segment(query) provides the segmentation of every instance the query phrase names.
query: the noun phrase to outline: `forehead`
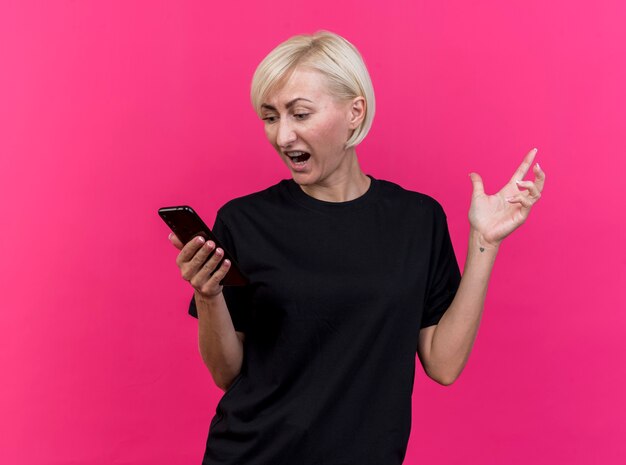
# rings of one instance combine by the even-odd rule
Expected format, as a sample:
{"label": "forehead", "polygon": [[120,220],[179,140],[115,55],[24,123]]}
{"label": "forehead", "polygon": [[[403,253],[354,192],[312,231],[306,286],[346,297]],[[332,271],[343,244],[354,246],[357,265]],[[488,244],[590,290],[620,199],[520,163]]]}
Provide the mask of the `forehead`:
{"label": "forehead", "polygon": [[268,93],[263,103],[276,107],[283,107],[289,102],[297,98],[304,98],[310,100],[315,103],[322,102],[332,98],[329,88],[327,79],[321,72],[306,68],[296,68],[286,80],[278,85]]}

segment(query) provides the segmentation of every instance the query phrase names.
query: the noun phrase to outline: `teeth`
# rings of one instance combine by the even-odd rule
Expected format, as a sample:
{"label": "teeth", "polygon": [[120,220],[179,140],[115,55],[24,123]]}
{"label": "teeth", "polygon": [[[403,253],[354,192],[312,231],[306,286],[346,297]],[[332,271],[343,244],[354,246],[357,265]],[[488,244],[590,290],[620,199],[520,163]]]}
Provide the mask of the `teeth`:
{"label": "teeth", "polygon": [[287,153],[288,156],[292,158],[294,158],[305,154],[307,152],[300,151],[296,151],[298,152],[291,152]]}

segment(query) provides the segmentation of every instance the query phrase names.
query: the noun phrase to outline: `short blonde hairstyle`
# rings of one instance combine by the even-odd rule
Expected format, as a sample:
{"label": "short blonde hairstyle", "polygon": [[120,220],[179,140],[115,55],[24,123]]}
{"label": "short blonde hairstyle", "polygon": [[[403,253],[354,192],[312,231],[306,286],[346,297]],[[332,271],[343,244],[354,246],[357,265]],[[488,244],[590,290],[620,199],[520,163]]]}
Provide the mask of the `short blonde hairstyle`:
{"label": "short blonde hairstyle", "polygon": [[319,71],[328,78],[331,93],[338,98],[347,100],[362,96],[365,100],[365,116],[360,126],[356,128],[346,144],[346,148],[354,147],[362,141],[370,130],[375,112],[375,100],[373,86],[367,69],[359,52],[352,44],[342,37],[329,31],[319,31],[310,35],[297,35],[280,44],[268,54],[258,66],[253,76],[251,88],[251,100],[255,111],[261,118],[261,106],[268,95],[283,84],[299,66]]}

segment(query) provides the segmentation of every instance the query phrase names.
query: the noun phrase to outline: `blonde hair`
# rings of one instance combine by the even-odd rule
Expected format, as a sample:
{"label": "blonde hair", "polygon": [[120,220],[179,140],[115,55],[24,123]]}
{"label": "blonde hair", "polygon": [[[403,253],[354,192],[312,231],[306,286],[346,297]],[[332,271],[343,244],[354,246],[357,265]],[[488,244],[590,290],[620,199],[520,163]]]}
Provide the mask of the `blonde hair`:
{"label": "blonde hair", "polygon": [[251,91],[251,99],[254,110],[261,118],[261,107],[267,95],[284,83],[299,65],[320,72],[327,77],[331,93],[338,98],[347,100],[362,96],[365,100],[365,117],[346,143],[346,148],[354,147],[364,139],[371,127],[375,111],[375,100],[373,86],[365,64],[359,52],[352,44],[342,37],[329,31],[319,31],[310,35],[295,35],[272,50],[257,67],[252,80]]}

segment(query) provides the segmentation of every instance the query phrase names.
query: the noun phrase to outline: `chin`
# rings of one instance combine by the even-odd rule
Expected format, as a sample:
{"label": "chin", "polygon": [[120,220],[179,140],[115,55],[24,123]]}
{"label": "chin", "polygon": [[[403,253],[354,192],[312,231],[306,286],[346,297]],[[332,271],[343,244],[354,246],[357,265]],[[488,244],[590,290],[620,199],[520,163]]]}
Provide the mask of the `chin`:
{"label": "chin", "polygon": [[295,182],[300,185],[308,185],[313,183],[315,182],[311,180],[311,174],[313,173],[301,173],[292,171],[291,174],[292,177]]}

